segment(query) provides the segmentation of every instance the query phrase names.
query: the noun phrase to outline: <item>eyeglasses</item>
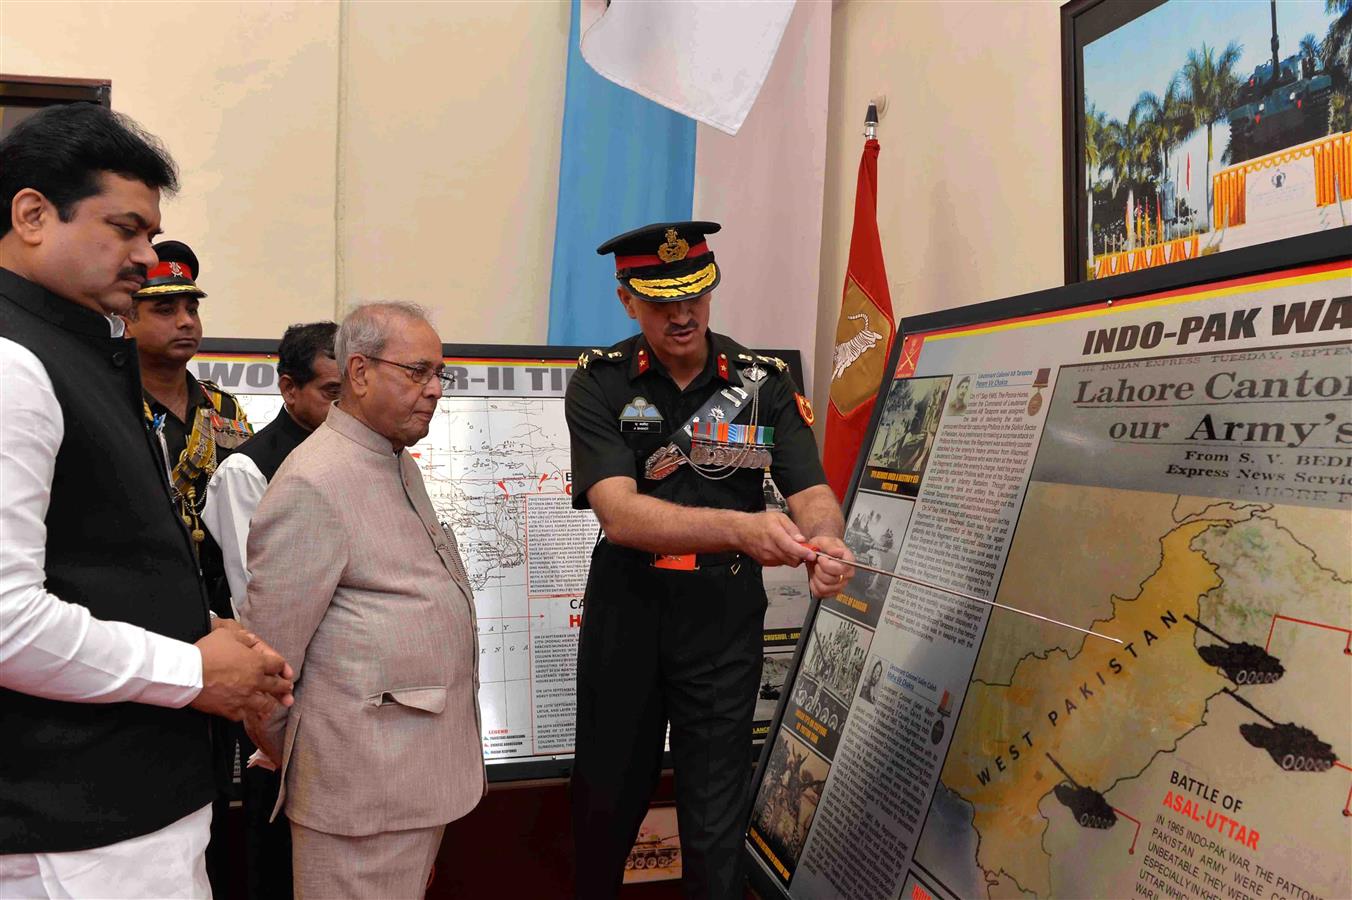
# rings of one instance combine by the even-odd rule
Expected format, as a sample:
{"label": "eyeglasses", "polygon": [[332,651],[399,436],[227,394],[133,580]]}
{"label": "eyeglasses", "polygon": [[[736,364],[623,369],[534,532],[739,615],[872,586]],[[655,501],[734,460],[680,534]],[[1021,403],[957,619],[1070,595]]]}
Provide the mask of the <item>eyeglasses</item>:
{"label": "eyeglasses", "polygon": [[445,371],[444,367],[435,367],[424,364],[410,365],[372,356],[366,356],[373,361],[397,367],[406,371],[410,379],[421,385],[427,385],[434,377],[439,379],[442,393],[445,394],[455,383],[455,376]]}

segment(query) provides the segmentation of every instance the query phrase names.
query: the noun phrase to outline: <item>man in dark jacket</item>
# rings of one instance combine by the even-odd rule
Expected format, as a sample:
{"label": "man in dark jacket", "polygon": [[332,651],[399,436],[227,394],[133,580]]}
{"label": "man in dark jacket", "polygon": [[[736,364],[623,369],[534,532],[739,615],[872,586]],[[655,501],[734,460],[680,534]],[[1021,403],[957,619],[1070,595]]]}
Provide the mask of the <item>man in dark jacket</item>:
{"label": "man in dark jacket", "polygon": [[136,344],[123,338],[120,320],[157,259],[149,241],[160,231],[159,192],[176,188],[174,165],[162,148],[127,119],[99,106],[78,104],[43,110],[20,124],[0,145],[0,367],[6,382],[0,393],[0,683],[0,730],[7,744],[0,766],[0,896],[209,896],[203,856],[209,830],[213,789],[209,735],[211,714],[239,720],[247,708],[266,708],[274,697],[289,705],[292,671],[277,654],[233,623],[212,623],[189,532],[171,506],[165,462],[144,422]]}

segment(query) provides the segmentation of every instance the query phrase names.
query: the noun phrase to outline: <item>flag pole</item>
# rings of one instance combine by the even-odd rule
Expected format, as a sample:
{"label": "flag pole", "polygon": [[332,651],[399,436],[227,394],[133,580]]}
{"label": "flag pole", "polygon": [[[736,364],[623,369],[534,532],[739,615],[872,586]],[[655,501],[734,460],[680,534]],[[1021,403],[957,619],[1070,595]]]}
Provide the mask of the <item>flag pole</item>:
{"label": "flag pole", "polygon": [[867,141],[876,139],[876,132],[879,119],[877,105],[875,102],[869,102],[866,114],[864,135]]}

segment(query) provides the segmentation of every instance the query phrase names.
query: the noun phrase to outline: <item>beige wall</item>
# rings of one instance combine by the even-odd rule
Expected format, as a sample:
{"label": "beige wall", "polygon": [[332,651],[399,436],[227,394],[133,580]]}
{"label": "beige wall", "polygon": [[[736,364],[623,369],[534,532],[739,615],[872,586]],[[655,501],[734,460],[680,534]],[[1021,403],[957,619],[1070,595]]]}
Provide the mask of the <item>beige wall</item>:
{"label": "beige wall", "polygon": [[351,3],[346,20],[341,187],[342,242],[339,270],[342,296],[348,299],[406,299],[428,305],[446,342],[542,343],[546,340],[570,6],[563,0],[545,2]]}
{"label": "beige wall", "polygon": [[879,128],[880,143],[878,220],[894,309],[898,318],[1063,284],[1062,243],[1059,14],[1055,0],[991,0],[987,2],[890,2],[886,0],[846,0],[834,9],[819,321],[814,399],[824,405],[828,393],[831,351],[847,259],[864,115],[870,97],[885,93],[889,103]]}
{"label": "beige wall", "polygon": [[181,193],[161,204],[165,236],[186,240],[197,251],[202,265],[201,284],[209,295],[202,308],[208,336],[277,336],[287,323],[331,316],[334,308],[335,166],[338,23],[337,4],[104,2],[57,2],[0,0],[0,71],[18,74],[111,79],[113,108],[130,115],[165,142],[181,168]]}
{"label": "beige wall", "polygon": [[[288,323],[334,315],[352,299],[398,298],[429,304],[447,341],[533,343],[545,341],[569,9],[567,0],[463,0],[459,2],[147,2],[0,0],[0,72],[112,79],[114,104],[163,138],[183,168],[183,192],[164,206],[166,231],[193,244],[203,261],[208,335],[272,338]],[[900,316],[1052,286],[1061,281],[1059,20],[1056,0],[912,2],[848,0],[834,5],[815,395],[823,401],[849,238],[863,111],[870,96],[885,92],[890,104],[881,126],[879,221],[896,310]]]}
{"label": "beige wall", "polygon": [[202,260],[206,333],[211,336],[274,337],[289,323],[332,317],[354,299],[407,299],[431,306],[445,341],[535,343],[545,341],[569,9],[566,0],[462,0],[458,2],[165,2],[0,0],[0,72],[111,79],[113,106],[137,119],[168,146],[182,168],[182,192],[162,205],[166,234],[190,242]]}

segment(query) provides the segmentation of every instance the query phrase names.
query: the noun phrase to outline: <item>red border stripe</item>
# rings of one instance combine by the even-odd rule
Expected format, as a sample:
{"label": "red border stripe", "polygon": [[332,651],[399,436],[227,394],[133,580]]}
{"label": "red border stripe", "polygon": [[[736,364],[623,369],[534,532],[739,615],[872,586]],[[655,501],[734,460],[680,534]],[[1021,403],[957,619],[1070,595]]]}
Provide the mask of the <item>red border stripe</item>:
{"label": "red border stripe", "polygon": [[931,337],[1007,325],[1061,317],[1099,308],[1113,308],[1150,301],[1179,297],[1222,289],[1328,272],[1348,267],[1352,259],[1344,259],[1304,267],[1283,269],[1256,275],[1239,277],[1217,282],[1204,282],[1176,289],[1104,301],[1097,301],[1079,306],[1029,315],[916,333]]}

